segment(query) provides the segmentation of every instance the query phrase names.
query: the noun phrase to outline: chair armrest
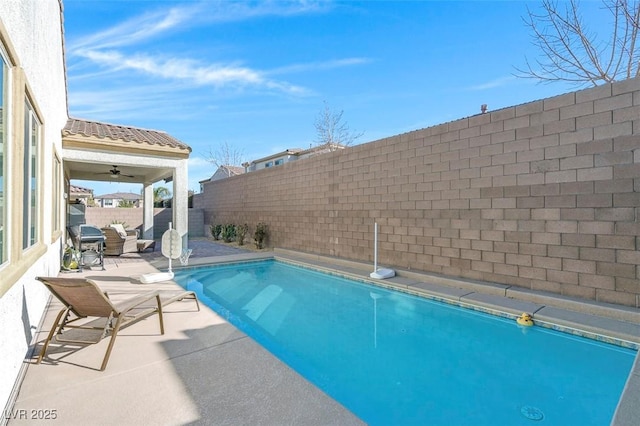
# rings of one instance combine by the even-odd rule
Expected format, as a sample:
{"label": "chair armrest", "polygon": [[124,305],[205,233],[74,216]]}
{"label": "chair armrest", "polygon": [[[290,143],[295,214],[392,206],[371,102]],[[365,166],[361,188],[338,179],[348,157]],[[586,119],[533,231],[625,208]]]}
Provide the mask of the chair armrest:
{"label": "chair armrest", "polygon": [[128,236],[136,236],[136,239],[139,235],[139,233],[137,229],[133,229],[135,230],[128,230],[126,231]]}

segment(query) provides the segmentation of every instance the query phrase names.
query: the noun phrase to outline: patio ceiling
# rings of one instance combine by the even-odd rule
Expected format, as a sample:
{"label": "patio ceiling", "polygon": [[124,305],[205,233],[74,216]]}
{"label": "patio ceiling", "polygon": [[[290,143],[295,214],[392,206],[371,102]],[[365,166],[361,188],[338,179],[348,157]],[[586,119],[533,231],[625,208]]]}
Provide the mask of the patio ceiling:
{"label": "patio ceiling", "polygon": [[[102,181],[132,183],[151,183],[163,180],[171,180],[173,175],[173,169],[160,167],[144,167],[139,165],[119,163],[112,159],[113,155],[104,154],[104,162],[98,162],[94,160],[91,162],[83,162],[80,160],[65,160],[65,171],[67,176],[71,179],[97,181]],[[117,165],[118,175],[113,175],[110,171]]]}

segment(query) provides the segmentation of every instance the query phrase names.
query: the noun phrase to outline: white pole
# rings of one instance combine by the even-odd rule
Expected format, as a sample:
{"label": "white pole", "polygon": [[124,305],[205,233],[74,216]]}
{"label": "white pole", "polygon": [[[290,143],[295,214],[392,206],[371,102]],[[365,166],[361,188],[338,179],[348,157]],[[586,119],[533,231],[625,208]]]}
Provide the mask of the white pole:
{"label": "white pole", "polygon": [[[169,265],[168,272],[171,273],[172,273],[172,261],[173,251],[172,253],[173,245],[173,233],[170,233],[170,250],[171,248],[169,259]],[[172,228],[172,222],[169,222],[169,229],[171,232]]]}
{"label": "white pole", "polygon": [[377,270],[377,255],[378,249],[377,245],[378,241],[378,231],[377,222],[374,222],[374,272],[378,271]]}

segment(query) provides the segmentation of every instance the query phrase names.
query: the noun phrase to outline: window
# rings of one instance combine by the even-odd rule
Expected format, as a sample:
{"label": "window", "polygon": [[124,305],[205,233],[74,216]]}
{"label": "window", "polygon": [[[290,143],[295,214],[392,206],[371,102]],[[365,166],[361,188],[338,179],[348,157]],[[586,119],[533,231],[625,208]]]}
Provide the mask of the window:
{"label": "window", "polygon": [[7,216],[6,211],[7,207],[6,198],[7,194],[6,187],[6,177],[7,169],[6,164],[7,152],[6,150],[8,145],[6,124],[8,115],[7,110],[7,101],[9,93],[8,86],[8,65],[1,45],[0,48],[0,264],[4,263],[7,259],[7,255],[6,251],[7,247],[6,243],[7,235],[6,229],[7,223]]}
{"label": "window", "polygon": [[24,218],[23,229],[23,249],[28,248],[35,244],[38,239],[37,234],[39,230],[37,225],[39,208],[38,201],[38,151],[40,135],[40,124],[28,100],[25,104],[24,131],[24,186],[23,209]]}
{"label": "window", "polygon": [[273,162],[268,162],[265,164],[265,168],[268,168],[273,166]]}
{"label": "window", "polygon": [[275,165],[277,166],[278,165],[284,164],[284,159],[279,159],[275,161]]}

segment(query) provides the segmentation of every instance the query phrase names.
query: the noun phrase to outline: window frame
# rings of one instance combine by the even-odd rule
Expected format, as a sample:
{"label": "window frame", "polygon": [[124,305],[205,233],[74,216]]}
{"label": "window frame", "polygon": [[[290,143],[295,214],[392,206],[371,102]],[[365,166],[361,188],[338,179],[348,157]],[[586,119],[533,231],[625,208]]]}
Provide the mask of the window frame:
{"label": "window frame", "polygon": [[52,198],[52,206],[51,241],[55,241],[62,233],[63,226],[62,223],[62,219],[64,215],[61,209],[63,204],[62,200],[63,188],[63,174],[62,161],[56,149],[54,147],[52,159],[52,178],[53,183]]}
{"label": "window frame", "polygon": [[9,161],[11,145],[9,138],[11,124],[9,118],[9,111],[14,109],[11,102],[12,86],[11,82],[12,65],[8,53],[0,38],[0,67],[2,67],[2,72],[0,76],[0,136],[1,140],[0,155],[0,235],[0,267],[9,263],[11,257],[10,250],[10,234],[8,201],[9,199],[8,185],[9,177]]}
{"label": "window frame", "polygon": [[38,116],[37,111],[27,94],[24,100],[24,111],[23,156],[23,168],[22,172],[23,182],[23,225],[22,250],[26,251],[42,242],[42,220],[38,210],[43,206],[40,198],[41,186],[42,142],[43,126],[42,121]]}

